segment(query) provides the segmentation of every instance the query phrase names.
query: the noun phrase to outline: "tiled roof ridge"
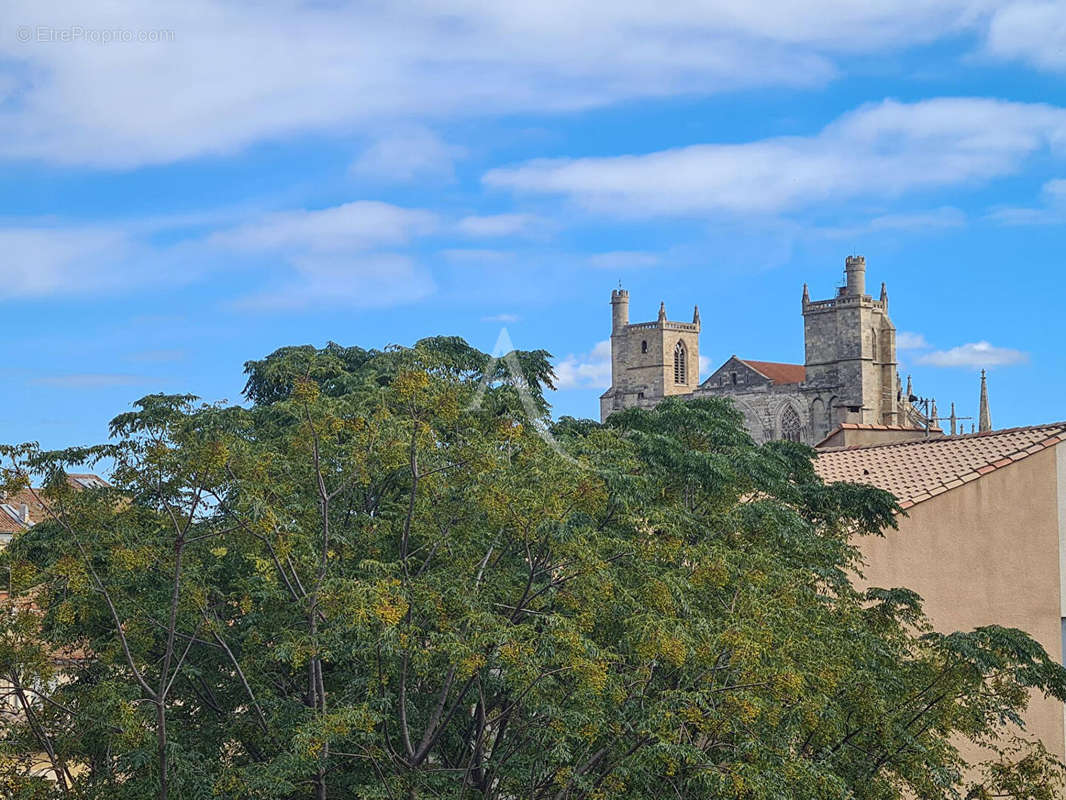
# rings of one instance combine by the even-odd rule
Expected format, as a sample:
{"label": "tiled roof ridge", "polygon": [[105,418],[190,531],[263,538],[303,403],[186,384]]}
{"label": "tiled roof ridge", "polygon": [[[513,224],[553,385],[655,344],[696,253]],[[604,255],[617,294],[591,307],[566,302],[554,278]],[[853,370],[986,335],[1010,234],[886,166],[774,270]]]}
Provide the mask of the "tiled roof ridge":
{"label": "tiled roof ridge", "polygon": [[[1066,432],[1066,421],[1062,422],[1048,423],[1039,425],[1023,426],[966,434],[949,435],[918,439],[913,439],[896,442],[889,442],[855,445],[835,449],[836,452],[895,447],[906,447],[924,444],[941,443],[992,437],[1000,435],[1043,429],[1060,429]],[[879,429],[922,430],[921,428],[905,428],[894,426],[886,426]],[[854,423],[843,423],[842,425],[856,426]],[[942,433],[941,429],[929,429],[932,431],[936,430]],[[827,453],[835,451],[828,449]],[[875,426],[864,426],[864,428]]]}
{"label": "tiled roof ridge", "polygon": [[776,362],[759,360],[747,359],[736,357],[738,361],[744,364],[772,382],[782,384],[802,382],[802,379],[797,381],[789,380],[780,380],[759,367],[781,367],[805,371],[805,365],[786,362]]}
{"label": "tiled roof ridge", "polygon": [[[817,457],[826,467],[818,472],[828,481],[847,481],[877,485],[894,493],[904,510],[1035,454],[1066,441],[1066,423],[1060,422],[998,430],[960,436],[949,436],[825,451]],[[942,453],[930,452],[928,458],[949,467],[920,479],[924,469],[904,459],[895,462],[905,470],[910,470],[914,479],[900,484],[897,473],[883,472],[884,458],[894,459],[885,448],[913,448],[936,444]],[[968,448],[967,442],[992,441],[1003,437],[1003,447],[992,446],[983,452],[970,451],[971,458],[958,460],[953,464],[943,462],[954,451]],[[851,461],[852,470],[831,466],[846,464]],[[867,461],[862,452],[869,452],[874,461]],[[878,458],[872,453],[886,453]],[[862,468],[862,476],[858,475],[858,468]],[[873,472],[879,473],[875,479]]]}
{"label": "tiled roof ridge", "polygon": [[[853,430],[881,430],[904,431],[923,431],[925,428],[913,426],[901,425],[891,425],[867,423],[853,423],[846,422],[838,424],[838,428]],[[929,431],[940,431],[943,429],[937,428],[930,428]]]}
{"label": "tiled roof ridge", "polygon": [[805,367],[805,365],[791,362],[784,362],[768,361],[761,359],[749,359],[737,357],[741,361],[748,364],[755,363],[778,366]]}

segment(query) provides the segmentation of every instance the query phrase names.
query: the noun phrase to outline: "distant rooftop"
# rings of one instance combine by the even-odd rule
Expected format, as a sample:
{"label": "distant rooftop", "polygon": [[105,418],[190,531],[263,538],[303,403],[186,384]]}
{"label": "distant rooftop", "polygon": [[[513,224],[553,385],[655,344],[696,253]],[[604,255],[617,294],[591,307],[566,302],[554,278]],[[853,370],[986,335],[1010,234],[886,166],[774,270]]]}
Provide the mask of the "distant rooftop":
{"label": "distant rooftop", "polygon": [[[11,535],[25,530],[48,516],[45,507],[39,500],[37,494],[39,489],[24,488],[2,499],[0,503],[0,545],[10,540]],[[104,488],[110,485],[104,479],[94,474],[68,474],[67,478],[70,485],[76,489]]]}
{"label": "distant rooftop", "polygon": [[806,378],[805,366],[800,364],[758,361],[746,359],[738,359],[776,384],[784,384],[803,383]]}

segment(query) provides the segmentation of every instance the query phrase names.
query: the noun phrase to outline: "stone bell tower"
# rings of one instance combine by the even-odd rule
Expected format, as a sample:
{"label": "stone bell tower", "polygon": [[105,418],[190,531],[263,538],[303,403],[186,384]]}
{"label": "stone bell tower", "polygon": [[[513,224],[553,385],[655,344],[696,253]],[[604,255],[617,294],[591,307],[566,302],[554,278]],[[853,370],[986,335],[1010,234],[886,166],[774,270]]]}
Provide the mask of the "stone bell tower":
{"label": "stone bell tower", "polygon": [[661,303],[657,321],[629,324],[629,292],[620,288],[613,291],[611,297],[612,315],[611,351],[612,355],[612,385],[601,397],[601,421],[614,411],[635,406],[653,407],[666,396],[691,394],[699,382],[699,342],[700,320],[698,307],[694,309],[692,323],[669,321],[666,316],[665,304]]}
{"label": "stone bell tower", "polygon": [[827,300],[811,301],[805,286],[802,309],[804,319],[806,383],[808,387],[821,389],[829,398],[829,429],[842,422],[888,425],[906,425],[905,410],[897,383],[895,328],[888,315],[888,298],[885,283],[881,285],[880,299],[876,299],[865,293],[866,265],[864,256],[847,256],[845,264],[845,285],[839,288],[837,296]]}

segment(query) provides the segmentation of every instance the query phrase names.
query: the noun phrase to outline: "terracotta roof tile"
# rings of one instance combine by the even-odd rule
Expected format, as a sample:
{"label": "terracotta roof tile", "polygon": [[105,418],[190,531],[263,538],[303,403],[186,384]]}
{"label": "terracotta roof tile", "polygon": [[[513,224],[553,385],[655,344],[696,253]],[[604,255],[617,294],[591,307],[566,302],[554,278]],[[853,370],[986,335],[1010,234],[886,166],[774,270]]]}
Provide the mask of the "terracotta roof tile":
{"label": "terracotta roof tile", "polygon": [[738,359],[776,384],[804,383],[806,377],[804,365],[773,362],[767,362],[744,359]]}
{"label": "terracotta roof tile", "polygon": [[[40,522],[48,516],[45,506],[39,501],[38,495],[39,489],[23,488],[6,497],[0,498],[0,535],[18,533],[30,527],[20,517],[22,504],[26,504],[30,525]],[[68,474],[68,483],[77,490],[98,486],[108,486],[107,482],[98,476],[91,474]]]}
{"label": "terracotta roof tile", "polygon": [[820,452],[814,466],[825,481],[848,481],[872,485],[891,491],[906,508],[994,471],[1066,440],[1066,423],[1049,424],[964,435],[924,439],[839,449]]}

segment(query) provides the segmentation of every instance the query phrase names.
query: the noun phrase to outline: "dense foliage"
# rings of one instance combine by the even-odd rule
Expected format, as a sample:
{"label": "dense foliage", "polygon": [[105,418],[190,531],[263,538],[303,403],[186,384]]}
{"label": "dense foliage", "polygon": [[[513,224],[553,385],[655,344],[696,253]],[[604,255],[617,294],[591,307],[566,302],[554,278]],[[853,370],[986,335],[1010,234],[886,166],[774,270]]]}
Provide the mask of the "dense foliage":
{"label": "dense foliage", "polygon": [[[9,488],[38,481],[53,517],[18,536],[4,554],[14,595],[0,632],[0,673],[10,692],[0,734],[0,795],[22,798],[538,798],[739,798],[1054,797],[1061,783],[1061,768],[1040,746],[1005,736],[1033,690],[1066,697],[1066,674],[1023,632],[994,627],[946,635],[930,632],[915,594],[895,587],[859,593],[849,579],[858,565],[854,539],[894,525],[894,499],[869,487],[823,484],[812,470],[812,451],[789,442],[755,446],[730,404],[708,399],[616,414],[606,425],[568,419],[549,425],[543,391],[552,378],[547,352],[515,353],[523,377],[454,338],[386,350],[287,348],[247,366],[249,408],[199,405],[189,396],[147,396],[112,423],[112,442],[93,448],[41,454],[32,446],[7,448]],[[113,464],[110,488],[74,490],[63,470],[95,459]],[[953,744],[969,739],[1003,754],[983,772],[964,762]]]}

